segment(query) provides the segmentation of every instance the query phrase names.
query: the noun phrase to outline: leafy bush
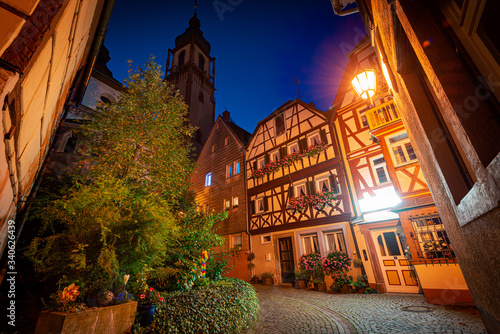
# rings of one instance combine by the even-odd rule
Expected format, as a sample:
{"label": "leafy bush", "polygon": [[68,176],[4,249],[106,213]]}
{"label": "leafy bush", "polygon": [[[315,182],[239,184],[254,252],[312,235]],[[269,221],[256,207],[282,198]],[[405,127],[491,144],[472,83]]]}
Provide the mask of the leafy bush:
{"label": "leafy bush", "polygon": [[164,294],[164,301],[156,304],[155,316],[152,324],[147,328],[146,332],[152,333],[239,333],[251,326],[257,318],[258,313],[260,309],[255,291],[251,285],[241,280],[232,278],[224,278],[205,287],[188,291]]}
{"label": "leafy bush", "polygon": [[229,267],[229,260],[230,256],[229,252],[224,250],[218,253],[213,253],[209,256],[206,267],[206,277],[216,281],[220,279],[222,275],[230,271],[233,266]]}
{"label": "leafy bush", "polygon": [[272,278],[274,277],[274,274],[271,272],[265,272],[261,274],[261,279]]}

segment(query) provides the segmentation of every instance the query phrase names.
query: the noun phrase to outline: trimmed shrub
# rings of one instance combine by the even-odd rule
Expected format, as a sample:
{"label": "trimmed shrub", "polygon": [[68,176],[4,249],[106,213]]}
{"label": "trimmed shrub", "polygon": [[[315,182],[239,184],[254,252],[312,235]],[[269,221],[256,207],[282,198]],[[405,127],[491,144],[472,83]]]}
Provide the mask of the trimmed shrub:
{"label": "trimmed shrub", "polygon": [[164,301],[156,304],[156,310],[153,323],[147,329],[147,333],[239,333],[251,326],[257,318],[260,308],[254,288],[249,284],[241,280],[233,278],[223,278],[217,282],[213,282],[205,287],[182,292],[175,292],[163,295]]}

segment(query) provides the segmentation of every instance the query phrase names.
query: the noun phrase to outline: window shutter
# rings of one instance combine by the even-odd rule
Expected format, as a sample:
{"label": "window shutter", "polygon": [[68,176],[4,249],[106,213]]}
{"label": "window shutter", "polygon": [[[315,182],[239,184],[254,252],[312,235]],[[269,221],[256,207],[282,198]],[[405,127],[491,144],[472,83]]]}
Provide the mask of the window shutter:
{"label": "window shutter", "polygon": [[265,160],[264,158],[265,161],[266,166],[270,161],[270,155],[266,153],[265,156]]}
{"label": "window shutter", "polygon": [[289,198],[294,197],[294,188],[292,184],[291,183],[288,189],[288,192]]}
{"label": "window shutter", "polygon": [[307,186],[309,194],[310,195],[315,195],[316,193],[314,182],[315,181],[309,181],[307,182]]}
{"label": "window shutter", "polygon": [[251,213],[252,215],[255,214],[256,210],[254,209],[256,209],[255,206],[256,205],[255,201],[251,201]]}
{"label": "window shutter", "polygon": [[253,171],[257,170],[257,162],[256,159],[253,163]]}
{"label": "window shutter", "polygon": [[305,150],[307,150],[308,147],[307,142],[307,138],[304,138],[298,141],[299,145],[299,148],[302,154]]}
{"label": "window shutter", "polygon": [[268,211],[269,208],[268,203],[268,198],[267,196],[263,198],[264,210],[264,211]]}
{"label": "window shutter", "polygon": [[321,141],[325,143],[326,144],[328,144],[328,138],[327,140],[326,130],[322,129],[320,131],[320,135]]}
{"label": "window shutter", "polygon": [[283,159],[287,154],[287,148],[285,147],[281,147],[280,150],[280,159]]}
{"label": "window shutter", "polygon": [[339,186],[337,180],[337,176],[335,175],[330,175],[329,178],[330,178],[331,190],[333,190],[335,194],[338,194],[339,192]]}

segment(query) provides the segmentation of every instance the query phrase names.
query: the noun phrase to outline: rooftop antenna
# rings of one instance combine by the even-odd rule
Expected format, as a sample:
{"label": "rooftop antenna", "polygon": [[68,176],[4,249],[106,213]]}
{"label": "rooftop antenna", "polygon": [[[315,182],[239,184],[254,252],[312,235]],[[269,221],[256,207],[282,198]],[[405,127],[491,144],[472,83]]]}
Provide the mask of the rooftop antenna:
{"label": "rooftop antenna", "polygon": [[195,9],[194,12],[195,16],[197,13],[197,9],[198,5],[197,4],[197,0],[195,0],[194,9]]}
{"label": "rooftop antenna", "polygon": [[297,82],[297,77],[294,77],[295,84],[297,88],[298,95],[298,99],[301,99],[301,97],[299,89],[298,80]]}

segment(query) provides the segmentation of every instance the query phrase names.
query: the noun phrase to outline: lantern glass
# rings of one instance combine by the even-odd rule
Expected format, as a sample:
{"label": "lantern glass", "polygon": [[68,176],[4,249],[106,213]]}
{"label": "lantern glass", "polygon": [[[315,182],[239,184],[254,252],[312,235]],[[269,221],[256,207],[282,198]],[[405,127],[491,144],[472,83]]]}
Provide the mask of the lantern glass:
{"label": "lantern glass", "polygon": [[375,74],[373,70],[367,70],[355,76],[351,83],[353,87],[356,91],[358,95],[365,99],[371,98],[375,94],[376,82],[376,78]]}

